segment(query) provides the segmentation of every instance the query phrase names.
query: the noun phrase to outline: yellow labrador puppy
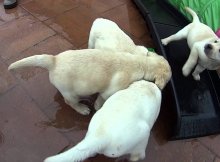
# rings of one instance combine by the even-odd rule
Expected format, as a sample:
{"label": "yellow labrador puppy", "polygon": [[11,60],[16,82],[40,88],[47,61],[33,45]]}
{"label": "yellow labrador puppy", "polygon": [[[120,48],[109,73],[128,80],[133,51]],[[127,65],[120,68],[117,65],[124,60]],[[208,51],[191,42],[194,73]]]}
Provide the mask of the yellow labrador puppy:
{"label": "yellow labrador puppy", "polygon": [[198,17],[195,12],[191,9],[187,7],[186,6],[185,10],[191,14],[193,18],[193,22],[191,23],[175,34],[168,37],[164,39],[162,39],[162,45],[166,45],[172,41],[180,40],[183,39],[187,39],[188,44],[191,50],[189,57],[182,69],[183,74],[184,76],[188,76],[195,66],[195,70],[192,74],[195,80],[200,80],[200,75],[199,75],[202,71],[206,69],[211,70],[217,70],[220,66],[220,40],[210,27],[200,22]]}
{"label": "yellow labrador puppy", "polygon": [[92,118],[89,125],[88,131],[84,139],[78,144],[74,147],[63,153],[48,158],[43,162],[75,162],[82,161],[88,158],[97,154],[103,154],[109,157],[121,157],[119,156],[130,154],[130,161],[136,161],[141,160],[145,158],[145,152],[152,127],[157,119],[160,110],[161,100],[161,92],[159,88],[153,83],[146,81],[142,81],[133,82],[127,89],[121,90],[117,92],[108,99],[104,104],[101,109],[97,111]]}
{"label": "yellow labrador puppy", "polygon": [[128,52],[132,54],[140,54],[147,55],[148,51],[144,46],[140,46],[136,45],[135,44],[131,38],[120,29],[118,25],[114,22],[106,19],[101,18],[97,18],[93,23],[92,27],[91,28],[89,37],[88,46],[89,49],[104,49],[113,51],[124,52]]}
{"label": "yellow labrador puppy", "polygon": [[37,66],[45,68],[49,70],[49,78],[51,83],[60,91],[64,98],[66,103],[70,105],[74,109],[81,114],[86,115],[90,113],[90,109],[85,105],[79,103],[79,96],[86,96],[98,93],[100,93],[95,103],[95,109],[98,110],[102,105],[106,99],[119,90],[127,88],[132,82],[144,79],[144,80],[155,81],[155,84],[162,90],[166,84],[170,80],[171,74],[171,70],[167,60],[160,56],[152,53],[153,56],[135,55],[128,53],[117,52],[95,49],[85,49],[83,50],[72,50],[66,51],[55,56],[51,55],[37,55],[25,58],[10,65],[8,69],[14,69],[29,66]]}

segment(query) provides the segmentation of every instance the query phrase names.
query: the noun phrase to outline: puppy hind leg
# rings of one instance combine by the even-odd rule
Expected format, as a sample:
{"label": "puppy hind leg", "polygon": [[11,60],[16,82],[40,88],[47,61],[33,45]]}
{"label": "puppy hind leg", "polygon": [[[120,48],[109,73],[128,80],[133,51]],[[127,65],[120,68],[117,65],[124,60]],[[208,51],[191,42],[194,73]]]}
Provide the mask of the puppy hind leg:
{"label": "puppy hind leg", "polygon": [[200,75],[199,75],[203,70],[204,72],[205,68],[199,65],[197,65],[193,73],[192,74],[194,79],[198,81],[200,80]]}
{"label": "puppy hind leg", "polygon": [[187,38],[188,33],[190,26],[189,25],[185,27],[179,31],[177,33],[170,36],[166,38],[162,39],[161,40],[162,44],[166,46],[168,44],[173,41],[175,41]]}
{"label": "puppy hind leg", "polygon": [[106,101],[102,98],[101,94],[100,96],[99,94],[94,104],[94,107],[96,111],[100,109],[104,103]]}
{"label": "puppy hind leg", "polygon": [[66,104],[70,105],[74,110],[83,115],[88,115],[90,112],[90,110],[87,106],[80,103],[79,102],[79,98],[76,96],[72,97],[74,96],[66,96],[68,95],[64,96]]}

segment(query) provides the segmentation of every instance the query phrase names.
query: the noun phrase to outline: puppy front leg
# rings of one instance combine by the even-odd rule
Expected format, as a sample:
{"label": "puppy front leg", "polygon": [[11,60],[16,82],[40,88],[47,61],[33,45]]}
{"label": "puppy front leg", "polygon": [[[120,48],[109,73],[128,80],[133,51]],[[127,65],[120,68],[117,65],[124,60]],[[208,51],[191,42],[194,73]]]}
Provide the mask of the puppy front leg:
{"label": "puppy front leg", "polygon": [[162,39],[161,40],[162,44],[166,46],[168,44],[173,41],[181,40],[182,39],[187,38],[188,33],[189,29],[189,26],[184,27],[182,30],[181,30],[177,32],[177,33],[170,36],[166,38]]}
{"label": "puppy front leg", "polygon": [[88,49],[94,49],[95,47],[94,48],[94,43],[91,38],[89,38],[88,45]]}
{"label": "puppy front leg", "polygon": [[200,75],[199,74],[206,69],[198,64],[195,69],[193,73],[192,74],[194,79],[198,81],[200,80]]}
{"label": "puppy front leg", "polygon": [[74,96],[66,96],[68,95],[64,96],[66,104],[70,105],[74,110],[83,115],[88,115],[90,112],[90,110],[87,106],[80,103],[79,102],[79,98],[76,96],[72,97]]}
{"label": "puppy front leg", "polygon": [[100,109],[104,103],[105,100],[103,99],[101,95],[98,95],[98,96],[95,102],[94,107],[96,111]]}
{"label": "puppy front leg", "polygon": [[137,153],[132,153],[130,156],[129,160],[133,162],[140,161],[138,160],[143,160],[145,157],[145,150],[141,151],[143,152]]}
{"label": "puppy front leg", "polygon": [[196,45],[194,45],[191,50],[190,54],[187,60],[182,69],[182,72],[185,77],[189,75],[192,70],[197,63],[198,59],[198,53]]}
{"label": "puppy front leg", "polygon": [[145,152],[149,138],[150,134],[150,132],[146,132],[145,137],[136,147],[130,155],[130,156],[129,160],[132,161],[136,161],[143,160],[145,157]]}
{"label": "puppy front leg", "polygon": [[112,90],[107,90],[104,92],[98,95],[98,96],[94,104],[94,107],[97,112],[103,105],[106,100],[113,94],[119,90],[117,89],[118,90],[113,90],[110,88]]}
{"label": "puppy front leg", "polygon": [[93,33],[91,29],[88,42],[88,49],[94,49],[95,47],[95,40],[94,31]]}

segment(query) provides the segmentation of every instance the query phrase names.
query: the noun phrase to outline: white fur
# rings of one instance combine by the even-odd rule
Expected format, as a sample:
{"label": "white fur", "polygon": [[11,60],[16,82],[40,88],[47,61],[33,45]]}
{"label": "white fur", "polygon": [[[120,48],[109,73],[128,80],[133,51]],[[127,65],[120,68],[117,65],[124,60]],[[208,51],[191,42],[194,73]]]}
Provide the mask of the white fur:
{"label": "white fur", "polygon": [[48,158],[43,162],[75,162],[82,161],[96,154],[103,154],[109,157],[119,157],[123,155],[130,154],[130,161],[137,161],[145,158],[145,151],[152,126],[153,126],[158,116],[160,110],[161,100],[161,92],[155,84],[147,81],[136,81],[126,89],[118,91],[113,95],[106,101],[101,109],[97,111],[95,115],[93,116],[89,125],[88,131],[84,139],[78,144],[74,147],[63,153]]}
{"label": "white fur", "polygon": [[[220,40],[212,30],[211,28],[204,24],[200,22],[198,17],[195,12],[191,9],[187,7],[186,6],[186,11],[190,13],[191,14],[193,18],[193,22],[191,23],[175,34],[161,40],[163,45],[166,45],[172,41],[180,40],[183,39],[187,39],[188,44],[191,50],[191,52],[188,59],[182,69],[183,74],[184,76],[188,76],[195,66],[195,70],[192,74],[195,80],[200,80],[200,75],[199,75],[202,71],[206,69],[211,70],[215,70],[219,68],[220,66]],[[210,50],[206,47],[210,46],[211,48]]]}
{"label": "white fur", "polygon": [[167,60],[163,58],[163,57],[153,53],[149,53],[149,56],[141,55],[133,55],[129,53],[108,51],[109,50],[89,49],[85,49],[83,50],[72,50],[66,51],[55,56],[49,55],[37,55],[25,58],[16,62],[11,64],[8,69],[14,69],[29,66],[38,66],[43,67],[49,70],[49,78],[51,83],[60,91],[64,98],[66,103],[70,105],[74,109],[81,114],[86,115],[90,113],[90,109],[85,105],[79,103],[80,96],[86,96],[99,93],[98,98],[95,103],[95,109],[98,110],[106,99],[119,90],[127,88],[132,83],[135,81],[142,80],[154,81],[157,86],[161,89],[163,89],[171,77],[171,70]]}
{"label": "white fur", "polygon": [[121,52],[128,52],[132,54],[138,54],[147,55],[148,51],[144,46],[136,46],[130,37],[122,31],[116,23],[112,21],[105,19],[101,18],[97,18],[93,23],[93,25],[92,25],[89,37],[88,48],[93,49],[103,49]]}

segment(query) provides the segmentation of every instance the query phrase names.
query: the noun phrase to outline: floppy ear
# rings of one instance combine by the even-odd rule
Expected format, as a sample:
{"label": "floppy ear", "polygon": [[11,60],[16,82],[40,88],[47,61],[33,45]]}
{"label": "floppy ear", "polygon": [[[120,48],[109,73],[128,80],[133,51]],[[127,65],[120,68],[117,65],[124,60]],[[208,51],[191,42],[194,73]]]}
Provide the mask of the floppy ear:
{"label": "floppy ear", "polygon": [[172,74],[171,70],[170,72],[164,72],[161,74],[156,76],[155,79],[155,83],[161,91],[166,85],[170,79],[172,75]]}
{"label": "floppy ear", "polygon": [[155,83],[158,87],[161,91],[165,86],[167,82],[164,78],[166,77],[160,76],[155,78]]}

